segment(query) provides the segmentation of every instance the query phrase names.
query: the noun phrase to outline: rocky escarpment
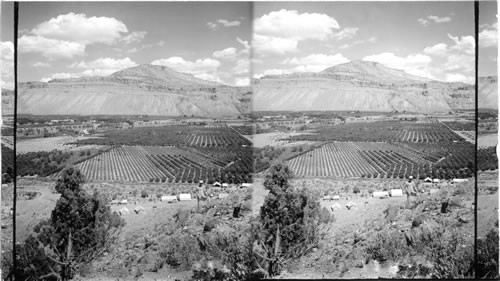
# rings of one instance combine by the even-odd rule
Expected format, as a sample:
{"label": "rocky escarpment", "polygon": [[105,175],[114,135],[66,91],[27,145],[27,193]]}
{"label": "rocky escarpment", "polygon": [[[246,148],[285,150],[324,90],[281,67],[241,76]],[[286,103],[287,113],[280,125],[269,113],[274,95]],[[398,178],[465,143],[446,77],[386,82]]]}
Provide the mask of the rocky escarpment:
{"label": "rocky escarpment", "polygon": [[444,112],[457,109],[474,109],[474,86],[463,83],[445,83],[411,75],[399,70],[392,69],[375,62],[355,61],[335,66],[318,73],[301,73],[267,76],[253,81],[254,90],[253,111],[298,111],[331,110],[389,111]]}
{"label": "rocky escarpment", "polygon": [[478,107],[481,108],[498,109],[498,80],[497,76],[489,76],[485,77],[479,77],[478,90]]}
{"label": "rocky escarpment", "polygon": [[171,116],[191,115],[207,117],[237,116],[249,112],[250,88],[233,87],[195,78],[191,75],[177,72],[164,66],[148,65],[143,65],[119,71],[104,77],[92,77],[65,79],[54,79],[47,83],[39,82],[19,83],[18,113],[43,115],[50,114],[111,115],[148,115]]}
{"label": "rocky escarpment", "polygon": [[1,96],[2,102],[1,109],[2,115],[10,115],[14,114],[14,91],[6,89],[1,89]]}

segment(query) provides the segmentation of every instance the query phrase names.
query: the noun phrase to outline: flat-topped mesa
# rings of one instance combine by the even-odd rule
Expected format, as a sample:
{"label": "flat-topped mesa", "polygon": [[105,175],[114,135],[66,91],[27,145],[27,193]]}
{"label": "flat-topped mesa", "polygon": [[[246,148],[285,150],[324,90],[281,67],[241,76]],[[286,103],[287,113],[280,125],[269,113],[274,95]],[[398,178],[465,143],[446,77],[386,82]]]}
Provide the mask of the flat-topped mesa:
{"label": "flat-topped mesa", "polygon": [[165,66],[153,65],[140,65],[132,68],[125,69],[104,77],[87,77],[64,79],[54,79],[47,83],[39,82],[33,82],[21,83],[19,89],[19,112],[29,114],[72,114],[91,115],[95,114],[120,115],[162,115],[166,116],[191,115],[207,117],[236,116],[247,113],[249,109],[248,88],[234,87],[200,79],[190,74],[177,72]]}
{"label": "flat-topped mesa", "polygon": [[298,73],[267,76],[253,81],[254,90],[253,109],[257,111],[280,110],[300,111],[335,110],[386,111],[446,112],[457,109],[474,109],[473,86],[465,83],[447,83],[409,74],[401,70],[393,69],[376,62],[360,61],[353,61],[348,63],[333,66],[317,73]]}

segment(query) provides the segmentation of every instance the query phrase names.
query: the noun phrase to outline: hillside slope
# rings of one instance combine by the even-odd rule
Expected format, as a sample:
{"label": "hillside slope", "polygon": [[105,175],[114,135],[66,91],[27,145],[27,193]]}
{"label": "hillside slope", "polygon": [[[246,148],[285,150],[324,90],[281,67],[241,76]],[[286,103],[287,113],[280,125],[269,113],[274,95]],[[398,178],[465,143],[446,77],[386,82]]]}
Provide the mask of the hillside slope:
{"label": "hillside slope", "polygon": [[498,80],[497,76],[490,76],[486,77],[479,77],[478,94],[478,108],[483,108],[498,109]]}
{"label": "hillside slope", "polygon": [[206,117],[235,116],[249,112],[250,87],[242,88],[228,86],[195,78],[191,75],[177,72],[164,66],[150,65],[142,65],[116,72],[108,76],[52,80],[47,83],[41,82],[28,82],[19,84],[19,99],[18,113],[23,114],[35,114],[42,115],[53,114],[104,115],[148,115],[173,116],[192,115]]}
{"label": "hillside slope", "polygon": [[266,76],[253,82],[254,89],[253,110],[258,111],[303,111],[328,110],[392,111],[439,112],[445,112],[457,109],[474,109],[474,86],[463,83],[446,83],[432,80],[408,74],[400,70],[392,69],[375,62],[354,61],[325,69],[318,73],[298,73],[283,75]]}

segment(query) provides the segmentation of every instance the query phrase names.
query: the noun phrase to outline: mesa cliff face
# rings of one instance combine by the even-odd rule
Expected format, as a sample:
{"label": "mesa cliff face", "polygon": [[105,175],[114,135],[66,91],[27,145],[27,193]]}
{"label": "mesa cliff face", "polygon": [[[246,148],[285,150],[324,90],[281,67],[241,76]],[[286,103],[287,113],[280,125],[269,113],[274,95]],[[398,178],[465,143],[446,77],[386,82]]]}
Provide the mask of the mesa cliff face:
{"label": "mesa cliff face", "polygon": [[474,86],[463,83],[445,83],[411,75],[399,70],[388,68],[379,63],[362,61],[354,61],[326,69],[318,73],[296,73],[292,74],[267,76],[253,81],[253,111],[294,111],[345,110],[378,111],[385,112],[393,110],[431,113],[432,112],[444,112],[457,109],[474,109]]}
{"label": "mesa cliff face", "polygon": [[479,77],[478,94],[478,108],[498,109],[498,80],[497,76],[488,76],[486,77]]}
{"label": "mesa cliff face", "polygon": [[191,75],[177,72],[164,66],[150,65],[142,65],[116,72],[108,76],[50,80],[48,83],[40,82],[19,83],[19,92],[18,110],[19,114],[55,115],[59,114],[94,115],[148,115],[173,116],[192,115],[206,117],[238,116],[249,112],[251,91],[249,87],[233,87],[195,78]]}

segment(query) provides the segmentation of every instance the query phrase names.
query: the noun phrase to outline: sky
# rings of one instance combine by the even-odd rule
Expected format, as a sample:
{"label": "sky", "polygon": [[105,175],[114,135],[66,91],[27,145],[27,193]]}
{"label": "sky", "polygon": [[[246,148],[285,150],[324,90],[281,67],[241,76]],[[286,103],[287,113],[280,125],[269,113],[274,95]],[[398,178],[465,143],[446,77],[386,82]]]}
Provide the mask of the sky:
{"label": "sky", "polygon": [[[32,81],[48,81],[55,78],[65,78],[87,76],[104,76],[120,70],[142,64],[154,64],[167,66],[177,71],[191,74],[199,78],[231,85],[245,86],[249,84],[249,43],[251,39],[251,5],[245,2],[235,3],[195,3],[181,2],[177,3],[155,2],[144,3],[120,2],[97,3],[87,2],[20,2],[19,15],[18,49],[19,53],[18,78],[19,82]],[[2,33],[2,49],[8,39]]]}
{"label": "sky", "polygon": [[479,40],[478,67],[479,76],[496,76],[498,69],[498,63],[497,59],[498,55],[498,37],[497,39],[498,32],[497,1],[491,1],[487,2],[479,2],[479,34],[480,42]]}
{"label": "sky", "polygon": [[[442,81],[452,82],[456,81],[474,83],[474,9],[473,2],[297,2],[256,2],[254,8],[254,33],[253,42],[254,52],[253,65],[254,69],[253,77],[258,78],[265,75],[301,72],[318,72],[335,65],[355,60],[376,61],[389,67],[403,70],[407,73]],[[492,42],[492,36],[496,38],[496,25],[483,27],[494,31],[480,38],[484,41]],[[494,19],[484,20],[493,25]]]}
{"label": "sky", "polygon": [[[354,60],[377,61],[389,67],[400,69],[412,74],[448,82],[459,81],[470,83],[474,82],[474,39],[473,2],[264,2],[174,3],[150,2],[146,3],[122,2],[95,3],[89,2],[21,2],[20,7],[19,40],[19,81],[46,81],[55,78],[107,75],[119,70],[141,64],[158,64],[168,66],[178,71],[192,74],[199,78],[240,86],[248,85],[251,76],[257,78],[270,74],[301,72],[317,72],[329,67]],[[497,1],[480,1],[479,76],[497,75]],[[1,87],[13,89],[13,2],[1,2]]]}

